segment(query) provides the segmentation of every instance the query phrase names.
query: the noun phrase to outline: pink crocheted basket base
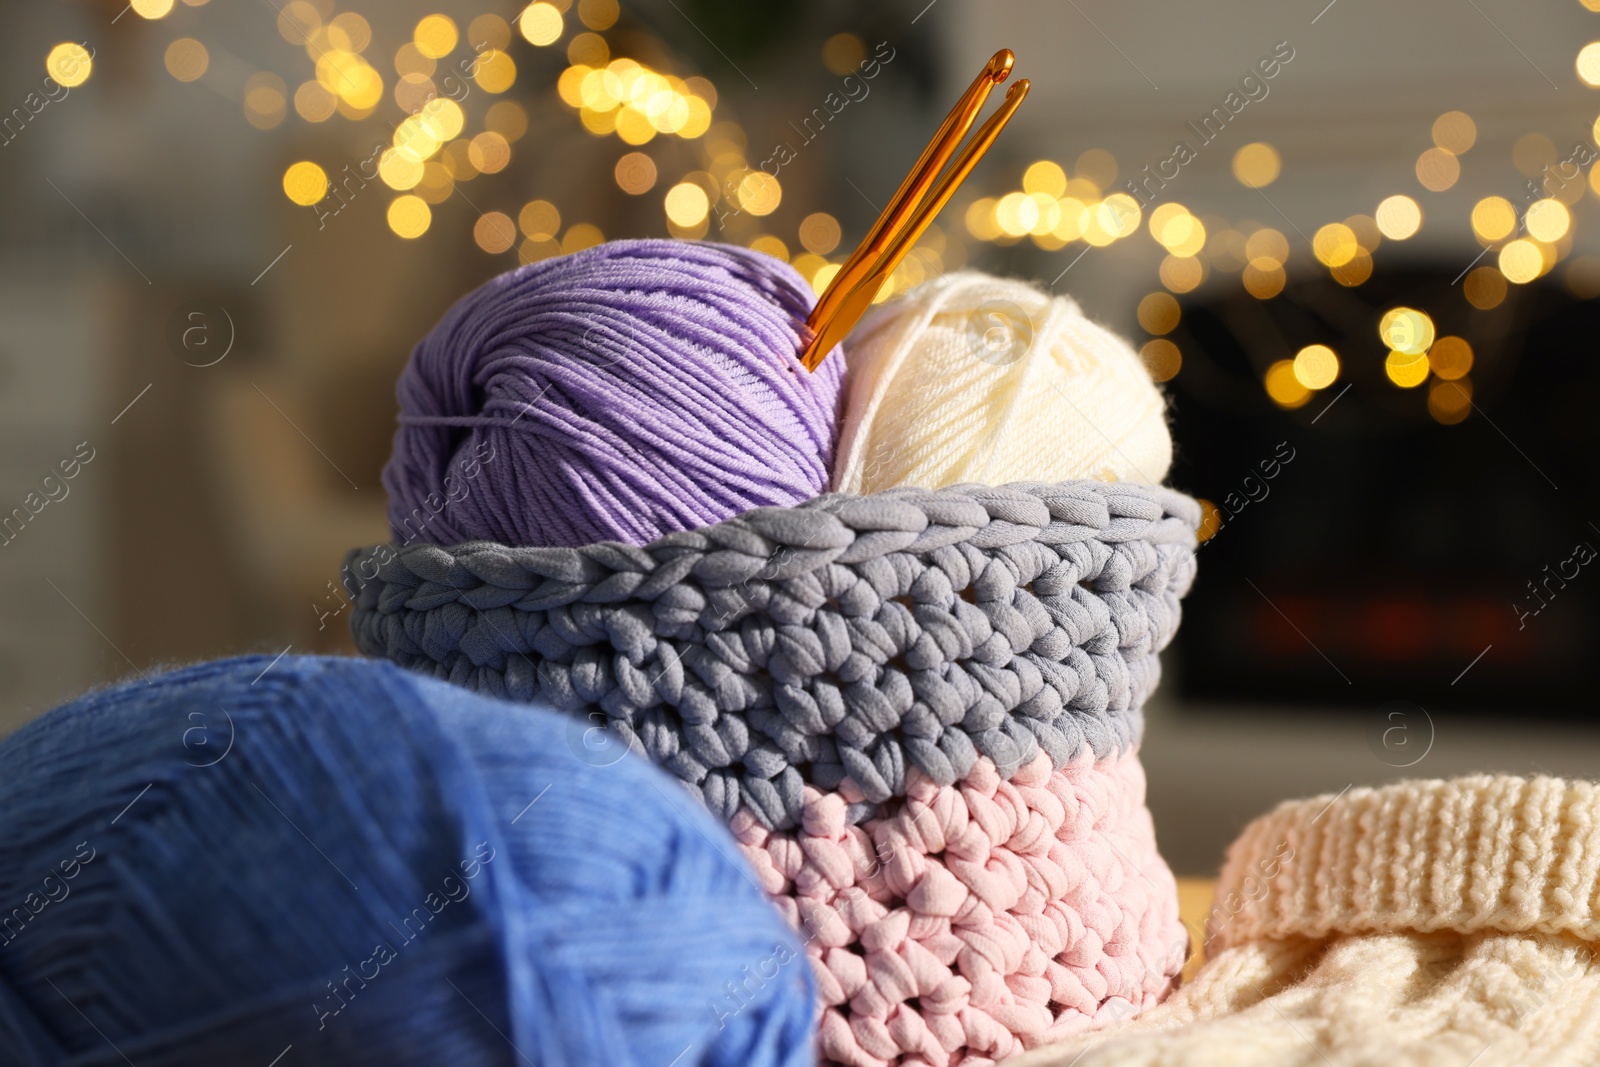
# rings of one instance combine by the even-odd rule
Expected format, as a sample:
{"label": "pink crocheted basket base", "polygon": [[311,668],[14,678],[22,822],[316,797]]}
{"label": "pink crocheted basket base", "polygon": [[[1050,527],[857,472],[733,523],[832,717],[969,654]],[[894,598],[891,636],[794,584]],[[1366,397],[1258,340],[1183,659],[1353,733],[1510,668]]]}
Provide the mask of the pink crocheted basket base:
{"label": "pink crocheted basket base", "polygon": [[847,779],[837,794],[807,789],[803,826],[797,831],[771,832],[747,811],[736,815],[731,828],[768,892],[805,940],[821,992],[820,1051],[824,1060],[853,1067],[974,1067],[1135,1014],[1159,1002],[1172,989],[1189,941],[1179,917],[1175,881],[1155,847],[1153,824],[1144,803],[1145,777],[1135,752],[1096,763],[1091,753],[1056,771],[1044,754],[1006,781],[986,758],[958,785],[943,788],[912,770],[906,795],[854,827],[846,822],[846,803],[862,799]]}

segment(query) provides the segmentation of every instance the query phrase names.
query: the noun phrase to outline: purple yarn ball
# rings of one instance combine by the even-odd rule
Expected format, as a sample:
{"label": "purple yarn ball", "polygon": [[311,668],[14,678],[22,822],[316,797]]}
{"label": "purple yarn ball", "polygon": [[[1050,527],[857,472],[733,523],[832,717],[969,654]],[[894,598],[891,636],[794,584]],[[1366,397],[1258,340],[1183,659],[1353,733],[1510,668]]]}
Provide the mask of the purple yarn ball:
{"label": "purple yarn ball", "polygon": [[843,360],[836,349],[813,374],[800,365],[801,331],[815,297],[792,267],[765,254],[730,245],[659,240],[615,241],[499,275],[459,301],[414,351],[398,383],[399,426],[383,477],[395,541],[449,544],[486,540],[521,546],[570,546],[612,540],[641,545],[667,533],[717,523],[756,506],[794,505],[826,491],[831,473]]}

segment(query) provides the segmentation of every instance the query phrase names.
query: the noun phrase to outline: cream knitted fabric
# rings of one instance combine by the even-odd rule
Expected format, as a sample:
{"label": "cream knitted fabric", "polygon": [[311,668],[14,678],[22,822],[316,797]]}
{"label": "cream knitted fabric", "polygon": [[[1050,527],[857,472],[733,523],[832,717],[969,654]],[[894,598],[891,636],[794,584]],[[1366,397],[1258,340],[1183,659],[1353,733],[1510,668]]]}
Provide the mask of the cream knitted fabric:
{"label": "cream knitted fabric", "polygon": [[1135,1065],[1449,1065],[1594,1064],[1600,1057],[1600,786],[1556,779],[1481,776],[1450,781],[1418,781],[1287,803],[1250,825],[1230,849],[1208,924],[1210,958],[1194,979],[1160,1007],[1118,1027],[1010,1060],[1007,1067],[1131,1067]]}
{"label": "cream knitted fabric", "polygon": [[961,271],[917,287],[869,315],[846,342],[847,374],[841,434],[832,487],[842,492],[869,493],[896,486],[935,488],[966,482],[1058,481],[1081,478],[1160,484],[1173,457],[1162,394],[1130,344],[1086,317],[1074,302],[1020,282]]}

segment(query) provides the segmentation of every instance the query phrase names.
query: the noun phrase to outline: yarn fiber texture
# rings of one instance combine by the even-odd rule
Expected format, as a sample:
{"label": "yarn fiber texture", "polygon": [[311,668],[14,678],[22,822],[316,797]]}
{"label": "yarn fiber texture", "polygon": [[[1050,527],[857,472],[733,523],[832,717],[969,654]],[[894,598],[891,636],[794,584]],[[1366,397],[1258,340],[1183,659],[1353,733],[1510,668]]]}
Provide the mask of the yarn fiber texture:
{"label": "yarn fiber texture", "polygon": [[1045,1048],[1010,1062],[1010,1067],[1133,1067],[1137,1065],[1377,1065],[1579,1065],[1600,1062],[1600,785],[1544,777],[1477,776],[1452,780],[1416,781],[1287,803],[1251,824],[1229,850],[1210,924],[1211,955],[1195,977],[1164,1004],[1110,1032]]}
{"label": "yarn fiber texture", "polygon": [[84,697],[24,727],[0,745],[0,1059],[24,1067],[265,1063],[404,1065],[810,1065],[815,1001],[800,945],[756,887],[726,832],[662,773],[633,758],[597,768],[568,746],[571,720],[539,708],[507,704],[377,662],[257,656],[188,668]]}
{"label": "yarn fiber texture", "polygon": [[904,795],[913,768],[941,786],[955,785],[986,755],[1007,778],[1042,752],[1059,768],[1086,751],[1103,758],[1132,748],[1141,732],[1140,706],[1160,678],[1158,653],[1172,639],[1194,570],[1194,532],[1201,514],[1194,500],[1160,487],[1077,482],[893,490],[867,497],[827,495],[790,509],[760,508],[711,527],[668,535],[644,547],[605,543],[572,548],[515,548],[498,544],[382,546],[351,552],[344,567],[354,641],[362,652],[493,695],[546,703],[602,725],[685,781],[725,820],[747,805],[771,828],[799,825],[807,784],[831,791],[849,777],[863,795],[849,817],[858,822],[878,803]]}
{"label": "yarn fiber texture", "polygon": [[865,494],[894,486],[941,487],[965,482],[1060,481],[1084,479],[1160,484],[1170,465],[1173,451],[1162,394],[1127,341],[1088,319],[1074,302],[1024,283],[971,272],[957,272],[917,287],[870,313],[849,337],[847,379],[833,489]]}
{"label": "yarn fiber texture", "polygon": [[659,240],[612,241],[500,275],[459,301],[414,351],[398,383],[399,424],[384,478],[395,541],[452,544],[485,539],[518,546],[578,545],[610,539],[640,545],[670,532],[716,523],[753,507],[796,504],[826,490],[832,467],[841,368],[833,354],[812,374],[800,365],[801,330],[815,297],[789,265],[753,250],[727,245]]}
{"label": "yarn fiber texture", "polygon": [[1187,954],[1189,938],[1179,918],[1173,877],[1157,853],[1140,764],[1131,754],[1097,761],[1086,753],[1058,770],[1042,752],[1007,781],[986,758],[956,787],[942,787],[913,771],[904,802],[855,827],[844,818],[850,785],[831,795],[808,787],[804,827],[794,832],[769,832],[747,811],[734,818],[734,833],[780,907],[805,938],[824,1004],[819,1047],[827,1061],[861,1067],[901,1064],[982,1064],[1143,1011],[1167,993]]}

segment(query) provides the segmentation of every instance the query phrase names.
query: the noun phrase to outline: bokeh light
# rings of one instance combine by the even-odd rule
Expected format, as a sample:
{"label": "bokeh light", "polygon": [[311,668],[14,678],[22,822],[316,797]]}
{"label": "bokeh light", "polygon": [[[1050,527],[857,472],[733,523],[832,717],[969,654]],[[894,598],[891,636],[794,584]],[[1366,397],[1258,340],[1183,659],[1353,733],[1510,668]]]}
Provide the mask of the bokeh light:
{"label": "bokeh light", "polygon": [[1182,357],[1180,349],[1172,342],[1164,338],[1156,338],[1146,343],[1140,350],[1140,357],[1154,380],[1158,382],[1167,382],[1178,374],[1182,365]]}
{"label": "bokeh light", "polygon": [[1241,147],[1235,154],[1232,161],[1232,170],[1235,177],[1241,184],[1251,188],[1261,188],[1271,184],[1281,173],[1281,158],[1278,152],[1272,145],[1262,142],[1255,142]]}
{"label": "bokeh light", "polygon": [[480,249],[491,254],[499,254],[509,250],[516,241],[517,228],[508,215],[498,211],[491,211],[479,217],[473,227],[474,240]]}
{"label": "bokeh light", "polygon": [[1419,157],[1415,167],[1416,177],[1425,189],[1435,192],[1442,192],[1454,186],[1460,176],[1460,165],[1456,155],[1437,147],[1426,149]]}
{"label": "bokeh light", "polygon": [[1430,316],[1424,312],[1408,307],[1397,307],[1388,311],[1382,316],[1379,326],[1379,337],[1388,348],[1405,355],[1423,356],[1433,343],[1436,335],[1434,323]]}
{"label": "bokeh light", "polygon": [[432,214],[429,205],[417,195],[407,194],[395,199],[389,206],[386,217],[388,225],[393,232],[402,238],[415,239],[425,234],[432,222]]}
{"label": "bokeh light", "polygon": [[1578,53],[1575,64],[1576,70],[1581,80],[1590,87],[1600,87],[1600,41],[1586,44]]}
{"label": "bokeh light", "polygon": [[536,2],[524,9],[518,19],[518,28],[525,39],[530,43],[537,46],[547,46],[560,39],[564,30],[562,13],[553,5],[545,2]]}
{"label": "bokeh light", "polygon": [[709,200],[705,191],[698,185],[691,182],[682,182],[672,187],[664,198],[664,206],[668,219],[677,226],[684,227],[696,226],[707,219]]}
{"label": "bokeh light", "polygon": [[853,33],[845,32],[830,36],[825,42],[821,51],[821,56],[824,67],[832,74],[839,76],[851,74],[866,57],[866,48],[862,38]]}
{"label": "bokeh light", "polygon": [[1474,360],[1474,354],[1470,345],[1465,339],[1455,336],[1439,337],[1427,354],[1431,370],[1439,379],[1452,380],[1462,378],[1471,371]]}
{"label": "bokeh light", "polygon": [[1308,402],[1313,392],[1300,382],[1294,371],[1294,361],[1285,359],[1275,362],[1268,369],[1264,377],[1264,386],[1270,398],[1281,407],[1288,409],[1298,408]]}
{"label": "bokeh light", "polygon": [[413,44],[421,55],[435,59],[443,58],[451,53],[455,48],[459,38],[457,27],[452,19],[442,14],[431,14],[424,17],[416,24],[413,34]]}
{"label": "bokeh light", "polygon": [[1471,412],[1472,384],[1469,379],[1463,378],[1457,381],[1436,381],[1429,387],[1428,406],[1430,415],[1441,424],[1452,425],[1463,421]]}
{"label": "bokeh light", "polygon": [[1497,241],[1508,236],[1516,229],[1517,223],[1516,211],[1507,199],[1499,196],[1489,196],[1478,201],[1472,210],[1471,223],[1475,234],[1484,241]]}
{"label": "bokeh light", "polygon": [[1137,318],[1140,325],[1146,332],[1155,335],[1163,335],[1171,332],[1180,323],[1181,311],[1178,301],[1167,292],[1152,292],[1140,300],[1137,309]]}
{"label": "bokeh light", "polygon": [[1499,270],[1507,281],[1517,284],[1526,284],[1536,279],[1544,270],[1543,256],[1537,245],[1524,237],[1507,243],[1500,251],[1498,259]]}
{"label": "bokeh light", "polygon": [[1435,121],[1432,128],[1432,137],[1437,147],[1456,156],[1462,155],[1472,148],[1476,140],[1477,132],[1476,125],[1469,115],[1460,111],[1449,111],[1439,116]]}
{"label": "bokeh light", "polygon": [[1407,353],[1398,351],[1390,351],[1386,357],[1385,366],[1386,375],[1392,383],[1401,388],[1413,388],[1426,380],[1430,370],[1429,361],[1424,355]]}
{"label": "bokeh light", "polygon": [[1403,195],[1394,195],[1385,199],[1379,204],[1375,214],[1375,220],[1384,237],[1394,240],[1404,240],[1414,235],[1419,229],[1423,220],[1421,208],[1413,198]]}
{"label": "bokeh light", "polygon": [[74,42],[63,42],[53,47],[47,55],[45,64],[48,75],[63,87],[72,88],[83,84],[91,75],[93,62],[89,52],[81,44]]}
{"label": "bokeh light", "polygon": [[1539,241],[1550,243],[1557,241],[1567,234],[1570,223],[1570,215],[1566,207],[1556,199],[1541,199],[1530,205],[1524,216],[1524,225],[1529,236]]}
{"label": "bokeh light", "polygon": [[798,237],[802,246],[811,253],[825,256],[837,249],[842,237],[840,224],[832,215],[824,212],[817,212],[804,217],[798,229]]}
{"label": "bokeh light", "polygon": [[284,173],[282,184],[285,195],[293,202],[299,205],[308,206],[319,202],[326,194],[329,183],[325,171],[318,164],[308,161],[300,161],[289,166]]}
{"label": "bokeh light", "polygon": [[1324,389],[1338,379],[1340,364],[1336,354],[1330,347],[1320,344],[1314,344],[1301,349],[1295,356],[1292,365],[1293,373],[1298,383],[1311,390]]}
{"label": "bokeh light", "polygon": [[130,6],[134,12],[144,18],[153,20],[162,18],[172,11],[174,4],[174,0],[131,0]]}
{"label": "bokeh light", "polygon": [[614,169],[614,174],[618,187],[630,195],[641,195],[651,190],[656,184],[658,173],[655,162],[646,153],[634,151],[624,154],[617,162]]}
{"label": "bokeh light", "polygon": [[539,242],[552,240],[561,230],[561,214],[552,202],[540,199],[531,201],[524,205],[518,216],[518,226],[524,235],[533,241]]}
{"label": "bokeh light", "polygon": [[1470,271],[1463,282],[1464,295],[1471,305],[1480,310],[1491,310],[1499,306],[1505,299],[1508,289],[1506,279],[1495,266],[1481,266]]}

